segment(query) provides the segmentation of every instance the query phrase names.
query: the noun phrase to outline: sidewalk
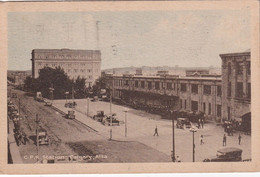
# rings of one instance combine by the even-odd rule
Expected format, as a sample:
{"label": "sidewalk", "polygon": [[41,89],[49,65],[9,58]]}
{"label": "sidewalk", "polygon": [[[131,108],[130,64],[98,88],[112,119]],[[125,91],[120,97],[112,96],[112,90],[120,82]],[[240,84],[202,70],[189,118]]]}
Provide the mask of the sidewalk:
{"label": "sidewalk", "polygon": [[11,157],[14,165],[15,164],[22,164],[23,162],[22,158],[15,140],[13,132],[14,126],[12,120],[11,121],[8,117],[9,121],[9,131],[10,129],[8,136],[8,140],[10,151]]}

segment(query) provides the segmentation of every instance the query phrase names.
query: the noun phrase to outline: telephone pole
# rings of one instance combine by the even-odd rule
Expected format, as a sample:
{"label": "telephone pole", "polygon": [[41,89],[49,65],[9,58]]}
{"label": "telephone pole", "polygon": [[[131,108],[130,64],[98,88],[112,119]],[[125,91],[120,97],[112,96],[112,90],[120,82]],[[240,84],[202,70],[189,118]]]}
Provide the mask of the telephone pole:
{"label": "telephone pole", "polygon": [[36,114],[36,122],[35,120],[36,124],[36,134],[37,148],[37,153],[39,159],[39,123],[40,121],[38,117],[38,114]]}

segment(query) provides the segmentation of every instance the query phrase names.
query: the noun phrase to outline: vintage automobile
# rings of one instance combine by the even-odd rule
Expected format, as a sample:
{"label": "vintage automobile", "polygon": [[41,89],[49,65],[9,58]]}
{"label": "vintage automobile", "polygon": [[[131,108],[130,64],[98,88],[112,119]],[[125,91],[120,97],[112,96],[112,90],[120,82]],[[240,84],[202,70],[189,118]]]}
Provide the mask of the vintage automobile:
{"label": "vintage automobile", "polygon": [[184,129],[187,128],[191,128],[191,123],[189,119],[190,118],[177,118],[176,128]]}
{"label": "vintage automobile", "polygon": [[101,122],[106,118],[108,117],[104,114],[104,111],[97,111],[97,114],[93,116],[93,119],[98,121]]}
{"label": "vintage automobile", "polygon": [[99,100],[98,97],[99,96],[94,96],[92,100],[90,101],[95,102],[97,102]]}
{"label": "vintage automobile", "polygon": [[74,100],[74,102],[71,102],[65,103],[65,107],[74,108],[76,108],[74,107],[78,105],[77,104]]}
{"label": "vintage automobile", "polygon": [[49,145],[49,138],[47,132],[47,130],[43,129],[45,128],[39,127],[38,130],[38,132],[37,131],[36,129],[36,137],[38,133],[38,135],[38,139],[39,145]]}
{"label": "vintage automobile", "polygon": [[45,101],[45,106],[52,106],[52,102],[49,101]]}
{"label": "vintage automobile", "polygon": [[75,111],[71,110],[68,110],[68,113],[66,114],[66,118],[71,119],[75,119]]}
{"label": "vintage automobile", "polygon": [[[120,124],[119,120],[116,118],[116,114],[115,113],[110,116],[108,116],[105,120],[104,118],[102,123],[105,125],[108,124],[106,125],[112,126],[116,125],[117,126],[121,125]],[[112,120],[112,125],[111,124],[111,118]]]}
{"label": "vintage automobile", "polygon": [[216,156],[214,157],[204,159],[203,162],[231,162],[242,161],[242,149],[233,147],[226,147],[228,148],[223,148],[218,150]]}

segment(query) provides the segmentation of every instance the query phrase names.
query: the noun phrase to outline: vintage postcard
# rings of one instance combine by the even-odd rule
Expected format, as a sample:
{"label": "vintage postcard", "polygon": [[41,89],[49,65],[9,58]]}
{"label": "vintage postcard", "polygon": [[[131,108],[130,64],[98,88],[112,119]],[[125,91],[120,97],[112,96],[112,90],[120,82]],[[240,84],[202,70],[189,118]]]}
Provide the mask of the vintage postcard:
{"label": "vintage postcard", "polygon": [[1,142],[0,173],[8,174],[91,173],[137,173],[188,172],[244,172],[259,171],[260,160],[259,101],[260,80],[259,39],[259,1],[253,1],[143,1],[125,2],[9,2],[0,4],[1,92]]}

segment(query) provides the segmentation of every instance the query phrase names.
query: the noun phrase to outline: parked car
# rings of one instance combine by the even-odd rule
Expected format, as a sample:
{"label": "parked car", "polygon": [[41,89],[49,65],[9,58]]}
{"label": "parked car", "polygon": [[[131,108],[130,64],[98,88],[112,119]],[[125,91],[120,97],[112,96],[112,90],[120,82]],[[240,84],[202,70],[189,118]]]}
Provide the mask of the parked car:
{"label": "parked car", "polygon": [[100,122],[104,121],[102,120],[105,119],[107,117],[104,113],[104,111],[97,111],[97,114],[93,116],[93,119],[98,121]]}
{"label": "parked car", "polygon": [[[43,129],[45,128],[39,127],[38,130],[38,137],[39,145],[49,145],[49,138],[47,132],[47,130]],[[37,134],[37,129],[36,131],[36,136]]]}
{"label": "parked car", "polygon": [[187,128],[191,128],[191,123],[189,119],[190,118],[177,118],[176,128],[184,129]]}
{"label": "parked car", "polygon": [[66,114],[66,118],[71,119],[75,119],[75,111],[71,110],[68,110],[68,113]]}
{"label": "parked car", "polygon": [[[107,125],[112,126],[116,125],[119,126],[120,124],[119,120],[116,118],[116,114],[115,113],[110,116],[108,116],[105,120],[104,118],[103,124],[109,124]],[[111,124],[111,118],[112,120],[112,125]]]}
{"label": "parked car", "polygon": [[98,96],[94,96],[92,100],[90,101],[94,102],[97,102],[98,100]]}
{"label": "parked car", "polygon": [[242,149],[233,147],[226,147],[228,148],[223,148],[218,150],[216,156],[208,158],[203,160],[203,162],[231,162],[242,161]]}
{"label": "parked car", "polygon": [[45,106],[52,106],[52,102],[49,101],[45,101]]}

